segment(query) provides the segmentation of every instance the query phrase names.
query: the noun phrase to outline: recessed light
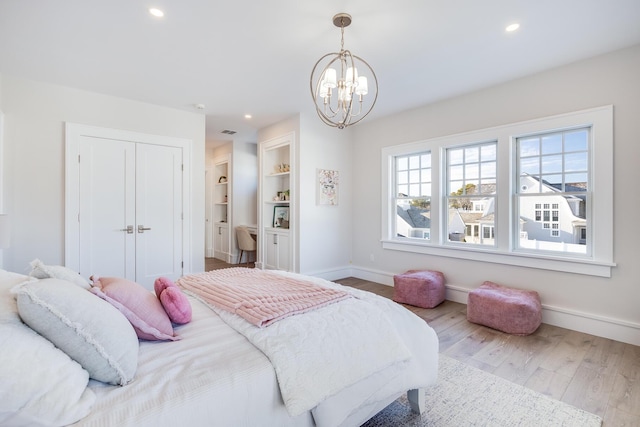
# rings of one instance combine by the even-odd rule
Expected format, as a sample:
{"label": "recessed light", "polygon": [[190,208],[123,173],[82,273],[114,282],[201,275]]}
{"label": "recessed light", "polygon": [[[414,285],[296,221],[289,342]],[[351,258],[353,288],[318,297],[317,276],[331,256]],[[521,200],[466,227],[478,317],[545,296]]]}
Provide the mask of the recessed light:
{"label": "recessed light", "polygon": [[252,115],[250,114],[246,114],[244,115],[245,119],[251,119],[252,117]]}
{"label": "recessed light", "polygon": [[162,17],[164,16],[164,12],[161,10],[157,8],[150,8],[149,11],[150,14],[156,17]]}
{"label": "recessed light", "polygon": [[513,32],[519,29],[520,25],[521,24],[515,23],[508,25],[505,29],[505,31],[509,32]]}

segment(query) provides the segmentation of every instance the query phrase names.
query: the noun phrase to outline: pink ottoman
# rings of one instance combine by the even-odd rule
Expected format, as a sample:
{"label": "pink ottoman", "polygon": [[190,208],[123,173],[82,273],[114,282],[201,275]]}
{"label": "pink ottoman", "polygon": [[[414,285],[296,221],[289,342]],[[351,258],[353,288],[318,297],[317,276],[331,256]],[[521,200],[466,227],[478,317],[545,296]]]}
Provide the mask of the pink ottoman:
{"label": "pink ottoman", "polygon": [[443,302],[445,298],[444,276],[441,272],[428,270],[410,270],[402,274],[394,275],[394,289],[393,300],[397,302],[416,306],[424,308],[432,308]]}
{"label": "pink ottoman", "polygon": [[534,291],[513,289],[490,282],[486,280],[481,286],[469,293],[467,309],[467,321],[487,326],[513,335],[528,335],[534,332],[541,323],[541,305],[538,293]]}

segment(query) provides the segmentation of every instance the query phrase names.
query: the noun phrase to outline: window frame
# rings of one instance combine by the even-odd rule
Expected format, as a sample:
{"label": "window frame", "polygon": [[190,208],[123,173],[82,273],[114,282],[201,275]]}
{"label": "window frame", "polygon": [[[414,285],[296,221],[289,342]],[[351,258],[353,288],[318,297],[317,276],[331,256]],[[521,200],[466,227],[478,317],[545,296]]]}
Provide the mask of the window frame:
{"label": "window frame", "polygon": [[[611,277],[611,268],[615,266],[613,252],[613,105],[600,107],[441,137],[391,146],[382,148],[382,199],[381,244],[385,249],[471,260],[605,277]],[[515,142],[517,138],[537,133],[553,132],[578,127],[591,127],[592,141],[589,158],[592,181],[591,197],[592,201],[591,221],[586,231],[591,250],[587,255],[580,256],[564,253],[537,253],[516,251],[513,236],[519,234],[517,220],[514,216],[518,181],[516,174],[516,155]],[[445,194],[447,186],[446,179],[446,149],[491,140],[497,141],[497,180],[499,184],[496,196],[495,221],[496,246],[467,245],[452,245],[447,243]],[[430,240],[418,242],[393,236],[395,216],[395,200],[391,192],[395,190],[393,161],[395,157],[430,150],[432,166],[431,225]]]}

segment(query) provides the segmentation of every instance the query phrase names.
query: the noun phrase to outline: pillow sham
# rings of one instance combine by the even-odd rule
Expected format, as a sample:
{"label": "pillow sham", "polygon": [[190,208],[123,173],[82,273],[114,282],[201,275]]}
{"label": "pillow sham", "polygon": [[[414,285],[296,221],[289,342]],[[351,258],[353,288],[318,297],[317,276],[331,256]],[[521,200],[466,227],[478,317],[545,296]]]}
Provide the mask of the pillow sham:
{"label": "pillow sham", "polygon": [[85,289],[89,289],[91,287],[88,281],[81,276],[78,272],[64,266],[50,266],[43,263],[38,258],[29,263],[32,269],[29,275],[39,279],[52,278],[56,278],[72,282]]}
{"label": "pillow sham", "polygon": [[164,277],[160,277],[155,280],[154,285],[154,289],[156,294],[168,316],[173,323],[180,324],[185,324],[190,322],[192,318],[192,309],[189,301],[185,294],[183,294],[179,287],[169,279]]}
{"label": "pillow sham", "polygon": [[50,278],[32,282],[27,282],[15,288],[19,315],[27,325],[47,339],[77,362],[88,371],[91,378],[104,382],[117,385],[124,385],[133,380],[137,367],[139,344],[135,332],[125,317],[112,306],[89,292],[68,281]]}
{"label": "pillow sham", "polygon": [[27,276],[0,270],[0,349],[0,379],[0,425],[65,425],[74,423],[87,415],[96,399],[94,392],[87,388],[89,374],[76,362],[50,342],[20,321],[16,299],[10,289],[30,279]]}
{"label": "pillow sham", "polygon": [[117,308],[129,320],[139,339],[152,340],[177,340],[180,338],[175,335],[169,318],[156,295],[139,284],[123,278],[101,277],[94,275],[90,277],[93,282],[91,291]]}

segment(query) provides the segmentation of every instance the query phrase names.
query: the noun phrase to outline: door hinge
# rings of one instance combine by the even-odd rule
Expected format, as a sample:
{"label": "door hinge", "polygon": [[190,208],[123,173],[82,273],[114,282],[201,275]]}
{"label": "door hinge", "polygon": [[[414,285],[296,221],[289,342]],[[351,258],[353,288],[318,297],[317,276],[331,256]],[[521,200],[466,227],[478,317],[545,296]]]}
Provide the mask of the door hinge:
{"label": "door hinge", "polygon": [[181,264],[181,268],[184,268],[184,263],[182,260]]}
{"label": "door hinge", "polygon": [[80,163],[80,156],[78,153],[78,163]]}

